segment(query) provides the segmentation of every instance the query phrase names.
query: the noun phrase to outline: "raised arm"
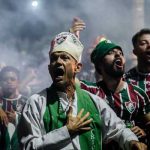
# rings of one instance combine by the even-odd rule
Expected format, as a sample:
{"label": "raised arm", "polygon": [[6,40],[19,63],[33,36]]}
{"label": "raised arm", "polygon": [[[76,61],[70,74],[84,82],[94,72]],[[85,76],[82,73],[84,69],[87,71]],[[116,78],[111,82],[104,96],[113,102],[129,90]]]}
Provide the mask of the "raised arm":
{"label": "raised arm", "polygon": [[72,22],[72,24],[69,30],[70,32],[75,34],[79,39],[80,37],[80,31],[84,30],[86,26],[85,27],[85,22],[81,19],[79,17],[75,17]]}

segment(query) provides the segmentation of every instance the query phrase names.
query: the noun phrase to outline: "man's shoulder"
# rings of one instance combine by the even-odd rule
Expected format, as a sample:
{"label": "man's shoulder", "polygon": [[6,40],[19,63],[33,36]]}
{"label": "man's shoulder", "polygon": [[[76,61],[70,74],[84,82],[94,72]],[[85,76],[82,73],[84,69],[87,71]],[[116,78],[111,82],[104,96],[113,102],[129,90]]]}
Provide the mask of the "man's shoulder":
{"label": "man's shoulder", "polygon": [[27,96],[21,94],[21,98],[23,99],[27,99]]}
{"label": "man's shoulder", "polygon": [[90,82],[85,80],[81,80],[80,83],[82,85],[91,86],[92,87],[96,87],[97,85],[97,83],[95,82]]}
{"label": "man's shoulder", "polygon": [[138,97],[138,95],[143,97],[145,98],[149,98],[148,97],[145,91],[140,87],[136,85],[134,85],[130,83],[128,83],[128,86],[132,88],[129,89],[133,88],[133,89]]}
{"label": "man's shoulder", "polygon": [[47,95],[47,89],[48,88],[44,89],[41,91],[37,93],[30,96],[27,101],[29,103],[33,103],[42,101],[46,99]]}
{"label": "man's shoulder", "polygon": [[138,73],[136,67],[134,67],[132,68],[125,73],[125,77],[128,78],[132,77],[137,76]]}

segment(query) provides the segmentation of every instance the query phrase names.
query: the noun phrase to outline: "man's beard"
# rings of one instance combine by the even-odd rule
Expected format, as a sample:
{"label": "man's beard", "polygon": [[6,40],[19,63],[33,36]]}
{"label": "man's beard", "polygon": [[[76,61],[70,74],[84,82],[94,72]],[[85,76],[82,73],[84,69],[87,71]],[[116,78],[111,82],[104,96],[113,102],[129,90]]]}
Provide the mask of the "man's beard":
{"label": "man's beard", "polygon": [[123,76],[124,72],[124,66],[123,69],[120,70],[114,67],[114,65],[108,65],[104,64],[104,71],[109,75],[115,78],[118,78]]}

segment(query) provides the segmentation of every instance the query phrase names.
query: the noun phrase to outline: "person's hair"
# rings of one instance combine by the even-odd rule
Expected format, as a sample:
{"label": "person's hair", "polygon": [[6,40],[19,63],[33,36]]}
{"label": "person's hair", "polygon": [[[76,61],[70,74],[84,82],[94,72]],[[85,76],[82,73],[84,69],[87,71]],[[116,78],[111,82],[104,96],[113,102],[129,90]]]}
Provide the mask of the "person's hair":
{"label": "person's hair", "polygon": [[93,63],[95,67],[95,69],[97,72],[97,73],[101,75],[101,71],[99,67],[99,66],[102,62],[102,59],[101,59],[97,60],[97,61]]}
{"label": "person's hair", "polygon": [[138,32],[132,37],[132,41],[133,47],[137,47],[136,46],[138,42],[138,40],[142,35],[146,34],[150,34],[150,29],[148,28],[144,28],[142,29]]}
{"label": "person's hair", "polygon": [[19,81],[20,74],[18,69],[12,66],[6,66],[5,68],[4,66],[0,72],[0,80],[2,80],[6,72],[14,72],[16,75]]}

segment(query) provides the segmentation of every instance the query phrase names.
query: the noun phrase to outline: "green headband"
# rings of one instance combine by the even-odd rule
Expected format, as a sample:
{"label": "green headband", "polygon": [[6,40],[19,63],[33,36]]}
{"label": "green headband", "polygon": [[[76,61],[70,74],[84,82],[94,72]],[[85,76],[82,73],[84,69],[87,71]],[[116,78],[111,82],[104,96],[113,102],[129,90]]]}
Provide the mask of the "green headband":
{"label": "green headband", "polygon": [[105,41],[100,42],[95,48],[91,54],[91,61],[95,64],[98,59],[102,58],[110,51],[115,48],[122,50],[123,49],[119,46],[113,43],[110,42],[112,41],[107,40],[103,40]]}

